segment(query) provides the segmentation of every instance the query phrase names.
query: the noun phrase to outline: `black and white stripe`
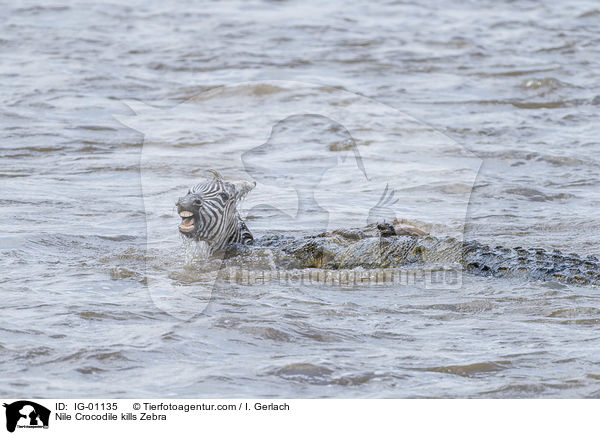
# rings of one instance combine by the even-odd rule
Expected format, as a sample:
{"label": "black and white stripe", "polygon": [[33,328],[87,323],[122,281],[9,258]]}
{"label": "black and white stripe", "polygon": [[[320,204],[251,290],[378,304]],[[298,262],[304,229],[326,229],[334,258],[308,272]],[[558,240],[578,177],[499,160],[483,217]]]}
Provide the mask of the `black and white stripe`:
{"label": "black and white stripe", "polygon": [[247,244],[253,241],[253,236],[241,218],[236,208],[241,199],[254,187],[254,183],[242,181],[236,183],[224,181],[216,171],[210,171],[213,177],[192,187],[187,195],[193,195],[197,205],[197,228],[196,232],[198,239],[207,241],[212,251],[222,250],[232,243],[238,243]]}

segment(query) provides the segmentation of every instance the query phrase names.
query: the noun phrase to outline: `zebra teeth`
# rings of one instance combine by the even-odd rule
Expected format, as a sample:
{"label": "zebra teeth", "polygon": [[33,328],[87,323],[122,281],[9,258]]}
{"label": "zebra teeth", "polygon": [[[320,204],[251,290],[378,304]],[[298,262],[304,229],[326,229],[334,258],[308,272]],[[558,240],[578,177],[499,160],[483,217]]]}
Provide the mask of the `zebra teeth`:
{"label": "zebra teeth", "polygon": [[193,223],[186,225],[184,224],[180,225],[179,228],[182,232],[189,232],[193,230],[195,228]]}
{"label": "zebra teeth", "polygon": [[184,218],[188,218],[193,216],[193,213],[189,211],[183,211],[179,213],[180,217]]}

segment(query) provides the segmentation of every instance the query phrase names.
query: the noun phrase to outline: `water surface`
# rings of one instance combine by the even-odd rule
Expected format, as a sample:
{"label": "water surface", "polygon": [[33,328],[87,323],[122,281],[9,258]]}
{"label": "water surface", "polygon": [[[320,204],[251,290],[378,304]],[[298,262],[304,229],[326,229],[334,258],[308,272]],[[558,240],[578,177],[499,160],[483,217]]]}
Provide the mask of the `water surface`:
{"label": "water surface", "polygon": [[[600,301],[597,288],[464,276],[461,288],[441,290],[410,286],[249,285],[200,283],[176,230],[175,199],[213,167],[228,177],[255,179],[257,187],[244,204],[249,226],[259,236],[271,230],[293,236],[364,224],[388,182],[396,191],[395,216],[419,222],[438,235],[464,231],[464,238],[494,245],[537,247],[597,256],[600,230],[598,137],[600,10],[592,0],[553,4],[536,1],[470,2],[446,0],[428,5],[406,2],[331,2],[326,5],[293,1],[209,2],[177,7],[158,0],[120,4],[25,2],[5,4],[0,34],[1,218],[0,252],[2,309],[0,337],[1,396],[46,397],[598,397],[600,393]],[[185,321],[156,304],[161,284],[198,297],[205,313]],[[270,142],[272,146],[253,170],[243,165],[242,154]],[[299,206],[294,184],[282,182],[287,176],[306,190],[320,177],[312,201]],[[294,137],[336,146],[308,151],[289,142]],[[365,165],[364,174],[345,141],[354,140]],[[278,135],[270,129],[283,120]]]}

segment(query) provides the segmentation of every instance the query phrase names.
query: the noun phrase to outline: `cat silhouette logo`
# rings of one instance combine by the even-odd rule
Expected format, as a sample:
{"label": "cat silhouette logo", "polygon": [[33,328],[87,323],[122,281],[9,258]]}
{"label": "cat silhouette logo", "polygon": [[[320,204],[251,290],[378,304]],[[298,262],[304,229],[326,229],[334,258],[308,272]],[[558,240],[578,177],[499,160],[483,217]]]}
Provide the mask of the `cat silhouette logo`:
{"label": "cat silhouette logo", "polygon": [[14,432],[16,428],[48,428],[50,415],[51,411],[45,407],[34,402],[22,400],[3,405],[6,409],[6,427],[9,432]]}

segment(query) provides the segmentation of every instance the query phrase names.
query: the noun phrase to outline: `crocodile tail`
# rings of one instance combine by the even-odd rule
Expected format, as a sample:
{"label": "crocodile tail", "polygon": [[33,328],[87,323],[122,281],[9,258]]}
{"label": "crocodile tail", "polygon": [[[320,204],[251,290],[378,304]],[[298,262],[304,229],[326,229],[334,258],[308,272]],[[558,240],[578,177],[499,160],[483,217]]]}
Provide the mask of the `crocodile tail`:
{"label": "crocodile tail", "polygon": [[600,262],[597,257],[591,256],[583,258],[576,254],[565,254],[557,250],[551,251],[540,248],[525,249],[521,247],[509,248],[499,246],[493,247],[476,242],[464,242],[462,263],[464,268],[467,272],[482,276],[488,276],[517,278],[541,281],[551,281],[571,284],[586,285],[600,285]]}

